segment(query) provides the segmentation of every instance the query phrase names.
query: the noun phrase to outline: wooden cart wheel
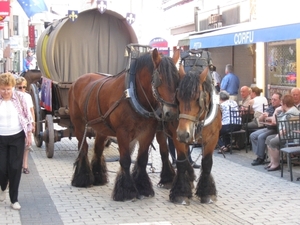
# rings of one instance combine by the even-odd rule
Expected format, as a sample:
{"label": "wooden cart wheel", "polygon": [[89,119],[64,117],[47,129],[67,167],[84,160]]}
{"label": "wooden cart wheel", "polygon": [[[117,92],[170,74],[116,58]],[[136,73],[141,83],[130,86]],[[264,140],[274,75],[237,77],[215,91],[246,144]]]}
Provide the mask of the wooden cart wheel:
{"label": "wooden cart wheel", "polygon": [[52,158],[54,154],[54,132],[53,119],[52,115],[48,114],[49,115],[46,115],[45,125],[46,141],[45,140],[46,146],[46,154],[48,158]]}
{"label": "wooden cart wheel", "polygon": [[39,96],[39,92],[37,87],[36,84],[31,84],[30,94],[31,94],[32,99],[34,108],[35,118],[35,125],[34,140],[37,147],[41,147],[43,142],[43,140],[40,134],[42,131],[43,133],[43,126],[41,113],[40,101]]}

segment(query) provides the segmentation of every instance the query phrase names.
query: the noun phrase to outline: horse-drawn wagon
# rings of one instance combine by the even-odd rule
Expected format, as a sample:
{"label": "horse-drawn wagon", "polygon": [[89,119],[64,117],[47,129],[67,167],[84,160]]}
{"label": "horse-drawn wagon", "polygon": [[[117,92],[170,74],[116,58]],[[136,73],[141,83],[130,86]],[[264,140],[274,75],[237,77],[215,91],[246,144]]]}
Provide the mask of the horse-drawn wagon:
{"label": "horse-drawn wagon", "polygon": [[[161,56],[156,49],[150,52],[148,46],[130,45],[138,42],[132,29],[123,17],[111,11],[100,14],[96,8],[80,13],[76,21],[72,22],[66,18],[54,23],[45,30],[38,42],[37,51],[38,63],[42,73],[41,91],[37,87],[35,83],[31,84],[31,92],[34,103],[36,120],[35,143],[40,147],[45,140],[47,157],[52,158],[54,153],[54,143],[65,137],[77,136],[79,153],[74,165],[74,172],[71,185],[78,187],[89,187],[93,185],[103,185],[107,183],[107,169],[103,153],[106,138],[110,136],[117,137],[120,155],[120,169],[117,175],[112,197],[117,201],[123,201],[146,196],[150,197],[154,195],[154,189],[146,171],[149,147],[155,135],[160,145],[160,150],[163,165],[159,185],[163,186],[172,185],[169,197],[170,201],[183,204],[192,196],[192,188],[195,177],[193,169],[187,159],[188,145],[195,141],[202,142],[203,151],[201,175],[197,186],[196,195],[201,198],[201,202],[210,202],[210,197],[216,195],[215,185],[211,175],[212,155],[217,139],[216,135],[221,125],[219,108],[212,102],[215,96],[208,70],[202,68],[208,66],[207,58],[200,64],[201,70],[195,70],[186,77],[182,68],[178,70],[175,65],[179,58],[179,49],[174,49],[173,58],[166,56]],[[177,175],[170,163],[165,133],[172,136],[177,152]],[[85,138],[92,135],[95,131],[94,152],[92,160],[87,159],[88,146]],[[131,159],[131,149],[138,142],[138,153],[134,168],[130,171]],[[143,51],[143,55],[136,51],[127,58],[124,54],[129,46]],[[200,60],[196,57],[190,66],[193,71]],[[57,131],[54,127],[54,122],[67,129]],[[157,130],[160,125],[164,128],[162,132]],[[188,121],[190,126],[181,126]],[[211,126],[204,129],[202,125]],[[180,114],[178,119],[178,108]]]}
{"label": "horse-drawn wagon", "polygon": [[[110,74],[116,74],[125,69],[128,62],[125,52],[128,44],[133,43],[137,43],[137,38],[132,28],[123,17],[115,12],[108,10],[102,15],[97,9],[91,9],[80,13],[74,22],[67,18],[63,18],[54,22],[45,29],[38,41],[36,52],[38,64],[40,71],[30,71],[25,74],[30,90],[31,95],[34,103],[36,128],[34,135],[34,139],[37,146],[41,148],[43,141],[45,142],[47,158],[52,158],[54,153],[54,143],[59,141],[64,137],[72,138],[73,134],[68,109],[68,92],[71,85],[79,76],[89,72],[99,72]],[[66,129],[55,129],[55,123]],[[92,136],[93,132],[90,128],[87,136]],[[40,86],[36,85],[39,80]]]}

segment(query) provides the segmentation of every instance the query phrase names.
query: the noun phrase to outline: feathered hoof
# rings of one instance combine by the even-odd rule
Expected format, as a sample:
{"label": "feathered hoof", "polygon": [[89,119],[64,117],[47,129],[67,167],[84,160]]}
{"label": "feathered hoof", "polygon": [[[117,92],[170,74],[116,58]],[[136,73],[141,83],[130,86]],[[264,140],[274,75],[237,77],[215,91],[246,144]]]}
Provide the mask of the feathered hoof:
{"label": "feathered hoof", "polygon": [[72,180],[71,183],[72,186],[77,187],[91,187],[93,185],[94,181],[94,177],[91,175],[75,175]]}
{"label": "feathered hoof", "polygon": [[204,204],[213,204],[214,202],[215,200],[216,202],[216,198],[209,196],[205,196],[207,197],[202,197],[200,198],[200,202]]}
{"label": "feathered hoof", "polygon": [[172,183],[171,182],[169,183],[164,183],[166,184],[159,183],[156,185],[160,188],[162,188],[167,189],[167,190],[172,188]]}
{"label": "feathered hoof", "polygon": [[176,197],[172,202],[176,204],[181,205],[189,206],[190,205],[190,201],[189,198],[185,197]]}

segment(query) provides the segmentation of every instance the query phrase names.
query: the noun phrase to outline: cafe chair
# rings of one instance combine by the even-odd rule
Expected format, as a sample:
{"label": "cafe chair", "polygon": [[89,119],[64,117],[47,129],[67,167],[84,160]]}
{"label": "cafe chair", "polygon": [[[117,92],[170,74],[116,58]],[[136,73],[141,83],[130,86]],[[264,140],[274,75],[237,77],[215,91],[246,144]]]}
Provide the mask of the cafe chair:
{"label": "cafe chair", "polygon": [[[250,139],[250,134],[256,131],[261,129],[266,128],[266,125],[261,126],[256,128],[248,128],[248,126],[246,130],[247,132],[247,138],[248,142],[246,143],[250,146],[250,150],[252,150],[252,145]],[[267,108],[268,110],[269,105],[267,104],[263,104],[263,112],[266,112]],[[250,108],[249,110],[249,120],[251,120],[252,122],[254,115],[254,114],[250,112]]]}
{"label": "cafe chair", "polygon": [[280,143],[281,143],[280,147],[281,171],[281,177],[283,177],[283,170],[284,154],[286,154],[287,164],[288,168],[290,172],[290,178],[292,182],[293,180],[292,164],[300,164],[299,160],[298,162],[292,161],[291,155],[294,154],[300,154],[300,113],[299,116],[290,117],[285,120],[281,120],[279,119],[281,118],[276,116],[276,121],[278,134]]}
{"label": "cafe chair", "polygon": [[229,131],[230,139],[230,147],[229,145],[230,150],[230,154],[232,154],[232,150],[233,146],[232,145],[234,138],[238,137],[236,136],[242,137],[244,141],[244,145],[246,150],[246,152],[248,152],[247,147],[247,136],[246,127],[242,127],[247,124],[248,118],[249,113],[248,110],[242,110],[237,107],[229,107],[230,124],[233,125],[240,125],[240,129],[235,131],[234,126],[230,126],[230,133]]}

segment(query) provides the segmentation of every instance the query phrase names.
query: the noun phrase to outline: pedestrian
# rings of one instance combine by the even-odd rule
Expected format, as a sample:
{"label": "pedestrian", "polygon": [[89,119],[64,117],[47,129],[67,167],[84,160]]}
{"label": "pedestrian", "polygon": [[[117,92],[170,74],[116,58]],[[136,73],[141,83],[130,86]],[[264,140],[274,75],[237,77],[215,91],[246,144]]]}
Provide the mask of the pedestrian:
{"label": "pedestrian", "polygon": [[216,67],[214,66],[212,66],[212,72],[213,70],[212,75],[212,76],[214,83],[215,89],[218,91],[216,92],[220,92],[220,89],[221,77],[216,71]]}
{"label": "pedestrian", "polygon": [[32,141],[31,137],[32,129],[30,110],[28,107],[23,93],[15,91],[14,89],[16,82],[14,76],[9,73],[0,74],[0,184],[1,188],[0,193],[0,201],[4,201],[6,197],[5,189],[6,189],[9,182],[9,195],[11,203],[11,207],[18,211],[21,207],[18,201],[18,192],[22,169],[22,164],[25,145],[30,146]]}
{"label": "pedestrian", "polygon": [[225,75],[221,82],[221,90],[225,91],[230,94],[229,99],[232,100],[237,101],[237,97],[240,84],[240,81],[238,77],[233,72],[233,67],[231,64],[227,64],[225,68]]}
{"label": "pedestrian", "polygon": [[23,61],[23,72],[27,72],[29,70],[36,69],[37,63],[37,62],[34,56],[33,57],[33,53],[30,49],[26,52],[27,54]]}
{"label": "pedestrian", "polygon": [[[32,118],[32,132],[36,131],[35,130],[35,124],[33,102],[30,94],[26,93],[27,84],[27,80],[23,77],[20,77],[16,79],[16,86],[17,90],[23,92],[27,104],[30,109],[31,114]],[[23,161],[23,170],[22,170],[24,174],[29,174],[30,172],[28,168],[28,155],[31,148],[31,146],[25,146]]]}

